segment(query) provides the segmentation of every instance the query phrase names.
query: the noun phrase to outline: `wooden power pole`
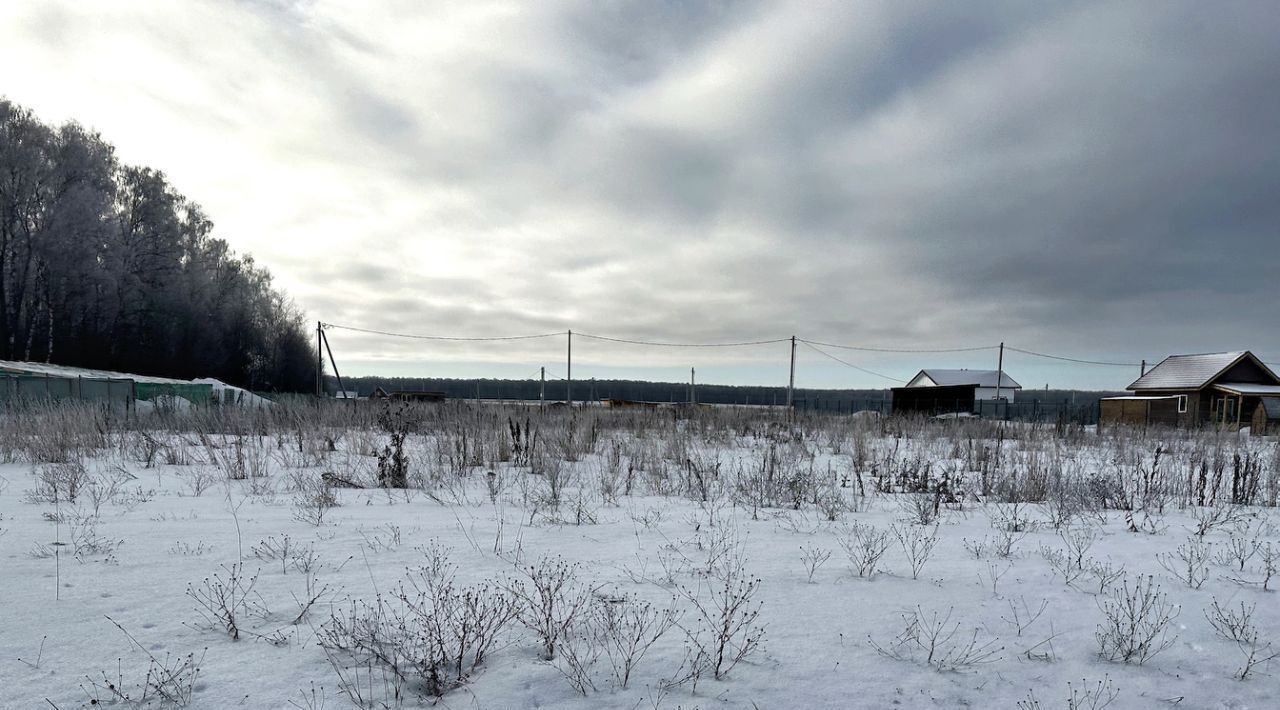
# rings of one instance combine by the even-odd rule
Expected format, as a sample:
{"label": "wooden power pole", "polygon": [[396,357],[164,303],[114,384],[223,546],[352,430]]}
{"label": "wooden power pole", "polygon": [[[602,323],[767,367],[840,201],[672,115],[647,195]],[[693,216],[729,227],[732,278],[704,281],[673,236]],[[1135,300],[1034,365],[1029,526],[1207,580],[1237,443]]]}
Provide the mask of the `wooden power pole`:
{"label": "wooden power pole", "polygon": [[566,399],[567,405],[571,407],[573,402],[572,393],[572,332],[571,329],[567,331],[567,370]]}
{"label": "wooden power pole", "polygon": [[1003,376],[1003,360],[1004,344],[1002,341],[999,346],[997,381],[995,399],[998,403],[1001,395],[1001,388]]}
{"label": "wooden power pole", "polygon": [[793,396],[795,373],[796,345],[796,336],[791,336],[790,367],[789,383],[787,389],[786,406],[788,410],[792,409],[794,400]]}
{"label": "wooden power pole", "polygon": [[322,348],[323,328],[321,321],[317,321],[316,360],[315,393],[318,398],[323,396],[323,352]]}

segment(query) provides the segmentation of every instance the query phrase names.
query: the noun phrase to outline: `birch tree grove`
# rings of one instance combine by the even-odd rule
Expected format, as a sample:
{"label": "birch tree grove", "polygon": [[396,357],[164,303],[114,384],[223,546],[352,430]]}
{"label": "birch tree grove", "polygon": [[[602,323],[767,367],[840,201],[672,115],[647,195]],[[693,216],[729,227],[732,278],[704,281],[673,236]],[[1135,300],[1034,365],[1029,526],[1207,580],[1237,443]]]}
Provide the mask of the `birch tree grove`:
{"label": "birch tree grove", "polygon": [[176,191],[157,169],[120,165],[110,144],[75,123],[48,127],[29,111],[0,97],[0,357],[184,378],[212,377],[261,391],[305,391],[314,383],[315,354],[300,310],[272,284],[271,275],[248,256],[236,256],[224,241],[212,236],[213,224],[197,205]]}

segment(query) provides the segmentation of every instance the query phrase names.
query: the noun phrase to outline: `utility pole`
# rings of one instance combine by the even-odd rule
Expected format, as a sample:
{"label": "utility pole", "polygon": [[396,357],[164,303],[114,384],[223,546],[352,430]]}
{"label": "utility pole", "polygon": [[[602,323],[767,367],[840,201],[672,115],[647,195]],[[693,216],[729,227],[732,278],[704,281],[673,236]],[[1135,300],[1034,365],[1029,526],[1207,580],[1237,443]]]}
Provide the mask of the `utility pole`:
{"label": "utility pole", "polygon": [[567,405],[571,407],[573,402],[572,395],[572,332],[571,329],[567,331],[567,370],[566,399]]}
{"label": "utility pole", "polygon": [[545,404],[545,366],[540,368],[540,382],[539,405],[540,410],[544,408]]}
{"label": "utility pole", "polygon": [[323,327],[321,322],[317,321],[316,360],[315,393],[318,398],[323,396],[323,353],[322,349]]}
{"label": "utility pole", "polygon": [[345,389],[337,365],[327,338],[321,330],[321,335],[325,349],[328,355],[330,363],[335,371],[335,378],[337,382],[338,391],[343,393],[342,395],[345,399]]}
{"label": "utility pole", "polygon": [[793,396],[795,373],[796,345],[796,336],[792,335],[790,339],[791,343],[790,368],[789,384],[787,389],[786,406],[789,411],[793,406]]}
{"label": "utility pole", "polygon": [[695,379],[696,372],[695,368],[691,367],[690,385],[689,394],[689,404],[696,404]]}
{"label": "utility pole", "polygon": [[1001,395],[1001,387],[1003,376],[1003,360],[1004,344],[1002,341],[999,346],[998,367],[997,380],[995,400],[998,402]]}

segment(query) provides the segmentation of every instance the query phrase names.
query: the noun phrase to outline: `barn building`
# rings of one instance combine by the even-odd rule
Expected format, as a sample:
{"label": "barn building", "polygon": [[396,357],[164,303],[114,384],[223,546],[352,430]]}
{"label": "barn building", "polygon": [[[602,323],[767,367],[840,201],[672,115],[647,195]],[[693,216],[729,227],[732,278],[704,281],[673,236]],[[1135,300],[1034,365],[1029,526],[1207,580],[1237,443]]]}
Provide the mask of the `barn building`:
{"label": "barn building", "polygon": [[992,370],[942,369],[923,369],[903,387],[893,388],[893,412],[898,413],[912,412],[930,414],[955,413],[973,413],[979,402],[998,400],[1005,403],[1012,403],[1022,386],[1006,373]]}
{"label": "barn building", "polygon": [[1170,356],[1128,386],[1129,396],[1106,398],[1100,401],[1100,420],[1103,424],[1124,423],[1136,425],[1159,424],[1194,427],[1210,425],[1231,428],[1250,426],[1260,417],[1264,426],[1277,406],[1265,400],[1280,398],[1280,378],[1249,350],[1232,352]]}

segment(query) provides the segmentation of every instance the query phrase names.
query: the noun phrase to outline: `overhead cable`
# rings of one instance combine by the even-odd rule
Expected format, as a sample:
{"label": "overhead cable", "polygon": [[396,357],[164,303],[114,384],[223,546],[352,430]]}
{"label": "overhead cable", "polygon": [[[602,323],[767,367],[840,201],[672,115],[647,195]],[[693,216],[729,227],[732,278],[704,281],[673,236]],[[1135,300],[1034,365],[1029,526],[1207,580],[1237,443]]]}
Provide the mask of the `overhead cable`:
{"label": "overhead cable", "polygon": [[1022,349],[1006,345],[1007,350],[1037,357],[1069,362],[1080,364],[1105,366],[1128,367],[1136,368],[1142,366],[1138,363],[1123,363],[1089,360],[1046,354]]}
{"label": "overhead cable", "polygon": [[573,335],[597,340],[638,345],[669,347],[710,348],[735,347],[782,343],[788,342],[791,338],[783,338],[754,341],[718,343],[683,343],[635,340],[589,334],[575,331]]}
{"label": "overhead cable", "polygon": [[566,331],[537,334],[509,336],[474,337],[424,335],[399,333],[368,329],[328,323],[321,323],[322,327],[346,330],[356,332],[386,336],[412,339],[446,341],[464,341],[468,342],[483,341],[506,341],[535,339],[564,336]]}
{"label": "overhead cable", "polygon": [[808,341],[801,340],[806,346],[824,356],[834,361],[864,373],[895,382],[902,383],[906,381],[886,375],[867,369],[846,361],[828,353],[818,348]]}
{"label": "overhead cable", "polygon": [[944,353],[971,352],[998,349],[999,345],[980,346],[960,348],[919,349],[903,348],[893,348],[845,345],[799,339],[805,343],[811,345],[857,351],[889,353]]}

